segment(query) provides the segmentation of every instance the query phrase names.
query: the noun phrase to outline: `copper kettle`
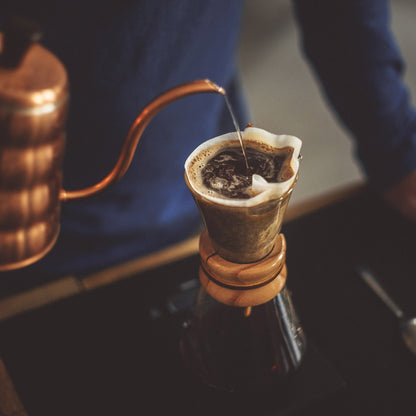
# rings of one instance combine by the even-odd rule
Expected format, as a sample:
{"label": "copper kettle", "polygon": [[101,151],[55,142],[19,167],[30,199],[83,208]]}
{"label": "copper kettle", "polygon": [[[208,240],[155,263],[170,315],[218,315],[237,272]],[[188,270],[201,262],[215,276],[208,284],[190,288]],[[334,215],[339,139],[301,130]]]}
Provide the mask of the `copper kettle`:
{"label": "copper kettle", "polygon": [[26,266],[42,258],[53,246],[59,234],[60,206],[62,201],[87,197],[101,192],[122,178],[129,166],[142,133],[153,116],[172,101],[191,94],[210,92],[225,94],[225,90],[209,80],[199,80],[180,85],[160,95],[144,108],[133,123],[124,142],[118,161],[110,173],[98,183],[85,189],[69,191],[62,189],[62,166],[65,143],[65,125],[69,96],[68,79],[65,67],[53,54],[39,44],[40,33],[36,26],[25,21],[16,21],[0,34],[0,271],[10,270]]}

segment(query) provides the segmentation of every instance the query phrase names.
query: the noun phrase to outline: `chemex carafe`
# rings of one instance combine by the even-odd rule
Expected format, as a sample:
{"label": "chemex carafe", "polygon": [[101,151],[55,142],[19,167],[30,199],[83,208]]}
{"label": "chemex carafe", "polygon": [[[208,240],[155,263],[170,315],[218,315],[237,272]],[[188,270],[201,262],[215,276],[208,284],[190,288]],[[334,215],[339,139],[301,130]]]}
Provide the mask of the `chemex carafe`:
{"label": "chemex carafe", "polygon": [[[293,136],[272,134],[264,130],[249,126],[242,132],[247,151],[251,147],[264,153],[267,148],[280,161],[279,177],[285,179],[277,182],[268,182],[255,171],[246,170],[246,176],[252,175],[248,198],[224,196],[225,177],[230,177],[235,188],[240,172],[231,168],[230,161],[233,148],[239,144],[235,134],[231,133],[203,142],[185,161],[185,180],[199,208],[206,227],[200,238],[200,259],[199,278],[201,287],[190,319],[184,322],[181,343],[181,350],[185,364],[196,378],[215,389],[231,392],[263,392],[283,384],[302,364],[306,348],[306,338],[287,289],[286,246],[285,238],[280,232],[285,211],[298,177],[301,141]],[[225,175],[217,176],[211,168],[213,159],[219,160],[218,165]],[[218,178],[217,187],[211,189],[207,183],[208,176]]]}
{"label": "chemex carafe", "polygon": [[172,101],[191,94],[211,92],[225,95],[225,90],[208,80],[199,80],[180,85],[162,94],[145,107],[134,121],[127,135],[117,163],[107,176],[97,184],[80,190],[62,190],[62,164],[65,146],[65,125],[69,99],[69,85],[66,69],[57,57],[39,44],[40,30],[34,23],[17,18],[8,24],[0,35],[0,272],[26,266],[40,259],[53,247],[59,233],[61,202],[95,195],[115,183],[124,175],[130,164],[142,133],[153,116]]}

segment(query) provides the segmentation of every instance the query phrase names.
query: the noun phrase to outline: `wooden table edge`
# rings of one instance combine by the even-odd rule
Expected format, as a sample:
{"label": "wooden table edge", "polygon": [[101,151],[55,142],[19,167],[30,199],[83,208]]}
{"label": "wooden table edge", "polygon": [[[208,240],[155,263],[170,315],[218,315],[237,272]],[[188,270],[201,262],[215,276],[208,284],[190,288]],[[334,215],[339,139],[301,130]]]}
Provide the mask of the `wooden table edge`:
{"label": "wooden table edge", "polygon": [[[0,322],[27,311],[32,310],[67,297],[110,284],[115,282],[138,274],[145,271],[198,253],[199,234],[184,241],[159,251],[82,277],[72,276],[64,276],[54,281],[0,300]],[[366,185],[360,182],[329,192],[317,197],[289,206],[285,216],[286,223],[330,205],[356,195],[365,190]]]}

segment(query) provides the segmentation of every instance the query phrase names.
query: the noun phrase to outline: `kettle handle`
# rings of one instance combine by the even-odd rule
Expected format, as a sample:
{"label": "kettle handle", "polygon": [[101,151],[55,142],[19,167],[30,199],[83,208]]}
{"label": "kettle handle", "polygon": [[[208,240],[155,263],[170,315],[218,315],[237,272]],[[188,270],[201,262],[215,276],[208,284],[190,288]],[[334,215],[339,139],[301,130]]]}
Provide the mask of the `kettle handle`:
{"label": "kettle handle", "polygon": [[100,193],[112,185],[116,183],[123,177],[131,163],[140,138],[144,130],[152,118],[163,108],[172,102],[180,98],[190,95],[200,93],[219,93],[225,96],[226,90],[207,79],[188,82],[175,87],[163,93],[157,97],[145,107],[132,124],[124,142],[119,158],[111,172],[102,180],[96,184],[86,188],[78,190],[68,190],[61,189],[60,194],[60,200],[65,201],[85,198]]}

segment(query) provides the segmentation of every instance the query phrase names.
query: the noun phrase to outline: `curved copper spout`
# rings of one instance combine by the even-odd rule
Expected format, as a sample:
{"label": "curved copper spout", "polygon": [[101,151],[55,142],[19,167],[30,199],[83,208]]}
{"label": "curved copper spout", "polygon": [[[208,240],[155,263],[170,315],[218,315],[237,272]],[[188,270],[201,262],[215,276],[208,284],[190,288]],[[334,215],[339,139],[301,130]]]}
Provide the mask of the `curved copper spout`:
{"label": "curved copper spout", "polygon": [[172,102],[180,98],[190,95],[200,93],[219,93],[225,96],[225,90],[208,79],[194,81],[177,86],[163,93],[155,99],[143,109],[130,128],[126,138],[118,160],[112,171],[100,182],[92,186],[79,190],[66,191],[63,188],[60,193],[60,199],[64,201],[76,199],[85,198],[99,193],[120,180],[126,172],[131,162],[142,133],[152,118],[163,108]]}

